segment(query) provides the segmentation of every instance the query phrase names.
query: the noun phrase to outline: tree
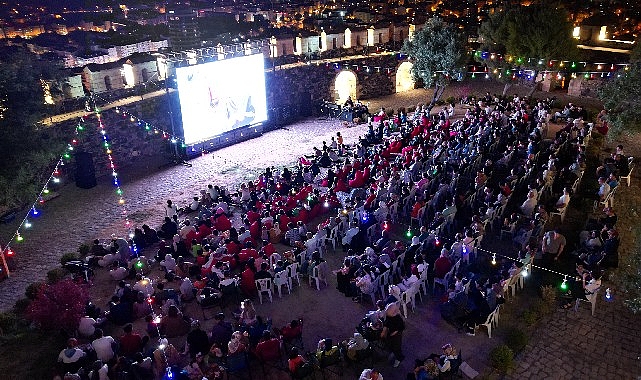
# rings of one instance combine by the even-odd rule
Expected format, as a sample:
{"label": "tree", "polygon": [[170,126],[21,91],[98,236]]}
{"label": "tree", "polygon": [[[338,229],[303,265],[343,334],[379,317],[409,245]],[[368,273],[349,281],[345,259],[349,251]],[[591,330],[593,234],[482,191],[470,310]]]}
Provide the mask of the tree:
{"label": "tree", "polygon": [[[565,9],[550,4],[540,3],[527,6],[518,5],[493,14],[480,26],[479,35],[483,41],[481,49],[489,52],[477,54],[476,59],[487,64],[490,73],[506,84],[504,91],[504,96],[513,80],[520,77],[533,86],[531,93],[535,91],[539,72],[553,69],[554,61],[565,60],[576,60],[579,56],[576,41],[572,36],[572,30],[573,26]],[[553,60],[553,66],[548,64]],[[523,74],[527,70],[529,75]]]}
{"label": "tree", "polygon": [[39,60],[36,55],[32,54],[25,49],[16,47],[10,47],[0,50],[0,133],[2,137],[0,143],[0,210],[21,206],[34,199],[43,183],[46,169],[50,168],[62,151],[62,145],[50,130],[36,126],[50,111],[44,101],[43,83],[50,80],[57,81],[60,75],[55,64]]}
{"label": "tree", "polygon": [[68,279],[52,284],[43,284],[39,289],[36,298],[32,301],[27,310],[28,319],[32,320],[45,330],[62,329],[70,333],[76,330],[80,320],[85,312],[86,304],[89,299],[88,291],[80,285]]}
{"label": "tree", "polygon": [[607,113],[607,120],[609,123],[609,136],[613,137],[625,132],[632,134],[641,131],[641,62],[629,65],[628,69],[619,71],[614,78],[608,81],[598,89],[598,95],[602,102]]}
{"label": "tree", "polygon": [[466,63],[468,58],[465,49],[465,43],[462,35],[455,26],[446,23],[439,18],[435,17],[427,21],[423,29],[415,33],[412,39],[406,40],[401,51],[413,61],[411,72],[415,80],[421,79],[426,89],[435,86],[434,95],[428,107],[430,111],[441,97],[446,86],[455,78],[461,78],[465,71]]}
{"label": "tree", "polygon": [[635,43],[633,48],[631,52],[630,61],[630,63],[637,63],[641,62],[641,38],[638,38]]}

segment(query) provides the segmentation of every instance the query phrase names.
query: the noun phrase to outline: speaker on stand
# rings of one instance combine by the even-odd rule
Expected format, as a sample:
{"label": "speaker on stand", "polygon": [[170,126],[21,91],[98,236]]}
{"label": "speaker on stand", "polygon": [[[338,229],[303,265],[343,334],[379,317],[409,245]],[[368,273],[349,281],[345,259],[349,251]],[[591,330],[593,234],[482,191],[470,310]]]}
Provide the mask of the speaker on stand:
{"label": "speaker on stand", "polygon": [[92,154],[87,152],[77,152],[75,155],[75,162],[76,166],[75,175],[76,186],[80,188],[87,189],[94,188],[97,184],[94,162]]}

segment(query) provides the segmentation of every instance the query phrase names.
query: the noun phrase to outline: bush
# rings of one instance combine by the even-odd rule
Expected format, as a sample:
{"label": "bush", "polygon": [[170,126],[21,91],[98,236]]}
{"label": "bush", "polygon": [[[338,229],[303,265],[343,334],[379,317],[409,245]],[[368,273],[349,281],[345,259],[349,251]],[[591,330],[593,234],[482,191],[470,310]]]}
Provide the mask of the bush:
{"label": "bush", "polygon": [[527,334],[523,331],[515,327],[511,327],[506,332],[505,343],[513,352],[518,353],[524,349],[527,344],[529,339]]}
{"label": "bush", "polygon": [[81,244],[78,249],[78,253],[83,257],[87,255],[90,251],[91,250],[91,246],[88,244]]}
{"label": "bush", "polygon": [[554,286],[549,285],[545,286],[541,286],[541,294],[542,300],[540,303],[539,308],[541,316],[544,316],[554,311],[557,306],[557,296],[558,298],[557,290]]}
{"label": "bush", "polygon": [[448,104],[456,104],[457,102],[456,98],[453,96],[448,97],[445,101]]}
{"label": "bush", "polygon": [[47,283],[50,284],[54,284],[64,279],[69,273],[66,269],[62,268],[56,268],[47,272]]}
{"label": "bush", "polygon": [[90,299],[86,289],[69,279],[52,284],[46,284],[41,287],[35,300],[31,303],[27,309],[27,318],[46,330],[63,329],[69,332],[74,331],[78,326],[80,319],[84,314],[87,301]]}
{"label": "bush", "polygon": [[67,262],[77,260],[79,259],[79,257],[78,253],[73,252],[69,252],[64,254],[63,255],[60,259],[60,262],[63,267]]}
{"label": "bush", "polygon": [[530,327],[534,325],[538,320],[539,316],[537,312],[533,310],[526,310],[522,315],[522,319],[526,326]]}
{"label": "bush", "polygon": [[39,290],[44,284],[43,282],[34,282],[27,286],[26,290],[25,291],[25,295],[27,299],[32,300],[36,298]]}
{"label": "bush", "polygon": [[16,314],[12,312],[5,312],[0,314],[0,335],[10,334],[16,331],[18,326],[18,318]]}
{"label": "bush", "polygon": [[27,298],[23,298],[16,301],[16,302],[13,308],[13,312],[17,315],[24,315],[26,311],[30,304],[33,301]]}
{"label": "bush", "polygon": [[500,372],[504,374],[508,372],[512,368],[514,364],[514,352],[506,345],[499,345],[493,349],[490,353],[490,361],[492,366]]}

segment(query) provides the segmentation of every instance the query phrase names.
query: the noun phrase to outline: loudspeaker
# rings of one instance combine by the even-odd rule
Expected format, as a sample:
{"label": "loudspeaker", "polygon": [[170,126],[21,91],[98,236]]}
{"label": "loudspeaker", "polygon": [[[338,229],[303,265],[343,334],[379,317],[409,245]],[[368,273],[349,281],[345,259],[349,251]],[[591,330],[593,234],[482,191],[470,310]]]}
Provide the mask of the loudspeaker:
{"label": "loudspeaker", "polygon": [[303,117],[308,117],[312,115],[313,108],[312,107],[312,103],[311,96],[310,92],[304,91],[306,92],[301,93],[300,96],[300,115]]}
{"label": "loudspeaker", "polygon": [[77,152],[75,155],[76,170],[75,174],[76,186],[80,188],[87,189],[95,187],[97,183],[95,172],[95,168],[92,154],[87,152]]}

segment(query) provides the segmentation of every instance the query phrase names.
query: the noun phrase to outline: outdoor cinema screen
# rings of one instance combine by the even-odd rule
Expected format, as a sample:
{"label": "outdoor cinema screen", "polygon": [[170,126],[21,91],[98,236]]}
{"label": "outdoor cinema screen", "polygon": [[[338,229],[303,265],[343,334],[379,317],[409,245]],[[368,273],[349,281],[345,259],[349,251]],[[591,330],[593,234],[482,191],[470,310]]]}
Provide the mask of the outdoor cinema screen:
{"label": "outdoor cinema screen", "polygon": [[259,54],[177,68],[176,77],[181,110],[185,144],[191,144],[205,141],[213,137],[234,129],[267,120],[266,98],[263,55]]}

